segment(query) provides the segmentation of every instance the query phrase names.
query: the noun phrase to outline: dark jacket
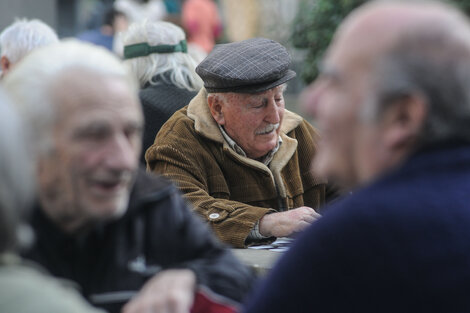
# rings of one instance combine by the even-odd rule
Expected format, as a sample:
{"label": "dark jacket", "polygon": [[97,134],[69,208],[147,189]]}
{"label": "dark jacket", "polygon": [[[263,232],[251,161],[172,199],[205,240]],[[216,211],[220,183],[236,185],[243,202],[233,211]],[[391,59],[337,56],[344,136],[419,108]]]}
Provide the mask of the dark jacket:
{"label": "dark jacket", "polygon": [[277,265],[263,286],[256,289],[256,294],[246,306],[245,313],[332,312],[470,312],[470,221],[470,146],[455,146],[421,152],[410,159],[400,168],[390,173],[364,189],[336,203],[304,233]]}
{"label": "dark jacket", "polygon": [[142,105],[145,121],[142,150],[141,163],[145,165],[145,160],[144,156],[145,152],[154,142],[156,136],[161,127],[175,112],[189,103],[192,98],[196,95],[196,92],[185,90],[187,89],[182,89],[170,83],[169,80],[164,80],[161,76],[157,76],[152,79],[155,84],[148,83],[139,93],[139,97]]}
{"label": "dark jacket", "polygon": [[241,300],[249,288],[252,280],[251,272],[239,263],[232,254],[219,243],[206,227],[189,209],[174,186],[165,179],[139,172],[135,186],[131,195],[129,208],[123,217],[96,227],[87,234],[80,236],[69,236],[57,228],[42,212],[39,208],[35,210],[32,220],[37,239],[32,249],[26,256],[42,265],[55,276],[75,281],[79,285],[84,296],[93,304],[113,312],[119,312],[122,305],[143,286],[147,279],[159,271],[170,268],[190,268],[196,273],[198,284],[206,286],[218,293],[237,301]]}
{"label": "dark jacket", "polygon": [[236,247],[244,247],[246,239],[256,222],[268,213],[305,206],[317,209],[325,202],[326,192],[326,180],[310,175],[310,163],[315,153],[318,136],[314,128],[298,115],[285,110],[280,135],[283,141],[268,167],[261,162],[239,155],[228,145],[209,111],[206,92],[204,87],[188,106],[176,112],[160,131],[153,146],[148,149],[146,156],[149,169],[172,179],[194,206],[196,211],[208,221],[220,239]]}

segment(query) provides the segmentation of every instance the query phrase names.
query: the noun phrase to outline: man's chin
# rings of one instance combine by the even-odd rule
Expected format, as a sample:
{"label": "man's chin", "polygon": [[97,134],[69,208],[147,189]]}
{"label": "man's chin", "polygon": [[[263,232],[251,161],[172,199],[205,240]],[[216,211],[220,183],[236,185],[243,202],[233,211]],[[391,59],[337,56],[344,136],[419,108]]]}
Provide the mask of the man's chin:
{"label": "man's chin", "polygon": [[121,217],[126,213],[128,205],[129,198],[128,194],[127,196],[122,196],[117,199],[113,199],[113,200],[106,204],[102,203],[99,205],[101,208],[100,210],[99,208],[97,213],[100,212],[98,218],[102,220],[113,220],[117,219]]}

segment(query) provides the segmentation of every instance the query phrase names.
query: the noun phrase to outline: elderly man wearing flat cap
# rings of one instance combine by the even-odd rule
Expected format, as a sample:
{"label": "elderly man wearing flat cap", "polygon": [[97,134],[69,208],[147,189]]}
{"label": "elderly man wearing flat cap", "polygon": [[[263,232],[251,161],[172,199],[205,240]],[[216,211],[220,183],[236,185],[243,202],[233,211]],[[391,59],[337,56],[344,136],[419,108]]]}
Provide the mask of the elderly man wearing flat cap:
{"label": "elderly man wearing flat cap", "polygon": [[285,109],[283,94],[286,87],[286,82],[297,75],[289,67],[290,57],[286,49],[277,42],[260,37],[239,42],[218,45],[196,69],[204,82],[204,86],[188,106],[176,112],[160,130],[153,145],[146,152],[148,170],[167,176],[176,183],[201,216],[209,222],[217,236],[223,241],[235,247],[240,247],[272,240],[276,237],[292,236],[301,231],[320,216],[316,211],[327,199],[326,181],[310,174],[310,161],[315,153],[315,143],[318,138],[316,131],[301,117]]}

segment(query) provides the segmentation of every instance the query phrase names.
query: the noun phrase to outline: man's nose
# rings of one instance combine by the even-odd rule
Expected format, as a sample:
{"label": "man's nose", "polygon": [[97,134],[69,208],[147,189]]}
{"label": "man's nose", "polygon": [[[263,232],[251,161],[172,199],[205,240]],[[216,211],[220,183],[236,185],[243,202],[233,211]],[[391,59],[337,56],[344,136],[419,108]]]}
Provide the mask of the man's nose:
{"label": "man's nose", "polygon": [[280,113],[282,109],[284,108],[277,105],[275,100],[273,98],[268,105],[268,109],[269,111],[267,115],[266,121],[272,124],[275,124],[280,122]]}
{"label": "man's nose", "polygon": [[116,134],[107,145],[105,160],[106,165],[110,168],[117,170],[128,170],[133,171],[138,165],[138,155],[137,150],[139,150],[139,147],[132,143],[132,141],[128,137],[123,134]]}

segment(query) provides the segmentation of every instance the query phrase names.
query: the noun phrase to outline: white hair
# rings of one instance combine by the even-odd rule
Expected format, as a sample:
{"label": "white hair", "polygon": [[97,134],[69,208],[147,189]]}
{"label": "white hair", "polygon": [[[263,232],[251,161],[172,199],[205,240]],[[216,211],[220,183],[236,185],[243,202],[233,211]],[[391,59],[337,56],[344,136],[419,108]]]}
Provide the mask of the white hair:
{"label": "white hair", "polygon": [[[197,91],[202,87],[203,83],[200,77],[196,74],[195,70],[197,63],[189,54],[181,52],[176,52],[172,53],[154,53],[147,56],[133,58],[125,61],[134,73],[143,87],[146,83],[155,84],[152,78],[156,76],[161,76],[163,80],[167,79],[165,75],[169,76],[170,82],[180,88],[192,91]],[[131,24],[129,28],[123,35],[123,44],[128,45],[145,42],[152,46],[165,44],[168,45],[175,45],[185,38],[185,34],[181,28],[171,23],[165,22],[152,22],[145,19],[143,22]]]}
{"label": "white hair", "polygon": [[76,70],[85,70],[97,75],[119,77],[125,80],[137,100],[138,85],[133,76],[117,57],[105,49],[91,44],[70,39],[33,51],[20,62],[3,81],[4,88],[16,103],[21,113],[32,127],[32,139],[36,146],[36,152],[40,153],[48,150],[52,145],[50,132],[54,124],[58,105],[54,100],[54,87],[60,86],[57,80],[65,71]]}
{"label": "white hair", "polygon": [[19,226],[21,221],[30,205],[33,196],[34,184],[33,168],[34,162],[31,161],[24,135],[24,126],[17,113],[6,98],[2,90],[0,90],[0,195],[0,253],[10,250],[14,250],[18,243]]}
{"label": "white hair", "polygon": [[11,63],[15,63],[22,59],[28,53],[35,48],[58,42],[59,40],[57,35],[53,29],[43,22],[37,19],[30,20],[24,19],[16,21],[4,30],[0,35],[0,42],[1,56],[6,56]]}

